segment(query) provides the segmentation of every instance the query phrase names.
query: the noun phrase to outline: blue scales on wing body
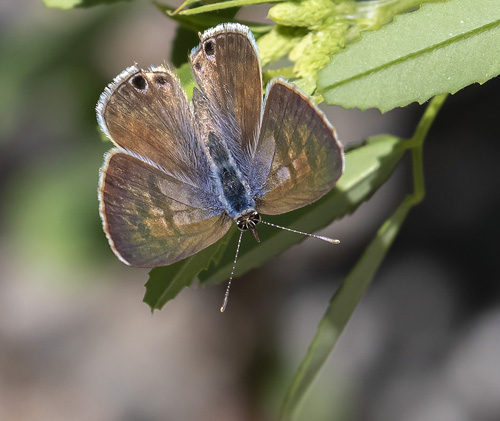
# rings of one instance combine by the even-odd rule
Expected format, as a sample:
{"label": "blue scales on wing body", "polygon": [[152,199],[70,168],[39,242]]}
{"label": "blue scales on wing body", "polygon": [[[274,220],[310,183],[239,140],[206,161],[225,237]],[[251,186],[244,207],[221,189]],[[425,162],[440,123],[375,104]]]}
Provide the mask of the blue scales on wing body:
{"label": "blue scales on wing body", "polygon": [[216,177],[220,182],[224,197],[226,200],[228,208],[226,211],[230,217],[235,217],[250,209],[254,209],[255,203],[248,190],[243,183],[241,179],[241,173],[236,169],[235,165],[231,162],[230,155],[224,143],[219,139],[215,133],[210,132],[208,138],[208,151],[216,167]]}

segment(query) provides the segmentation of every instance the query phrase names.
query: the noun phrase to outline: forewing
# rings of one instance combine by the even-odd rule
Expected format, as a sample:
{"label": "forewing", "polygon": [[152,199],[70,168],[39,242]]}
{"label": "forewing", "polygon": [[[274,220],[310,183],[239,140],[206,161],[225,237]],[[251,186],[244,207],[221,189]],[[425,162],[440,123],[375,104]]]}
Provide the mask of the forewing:
{"label": "forewing", "polygon": [[169,174],[181,180],[199,187],[207,187],[209,171],[208,162],[196,137],[194,119],[186,95],[174,73],[165,66],[155,67],[145,70],[132,66],[123,72],[106,88],[97,105],[97,119],[104,132],[118,147],[149,161]]}
{"label": "forewing", "polygon": [[261,69],[257,46],[252,34],[247,27],[232,23],[220,25],[206,31],[200,36],[201,44],[192,51],[190,58],[195,78],[199,86],[208,100],[212,114],[217,116],[220,129],[223,141],[231,148],[234,146],[240,149],[242,158],[248,164],[255,150],[259,130],[262,100],[262,88]]}
{"label": "forewing", "polygon": [[280,79],[275,79],[268,86],[261,132],[250,178],[251,187],[256,197],[256,210],[263,214],[280,214],[302,207],[315,201],[331,190],[343,172],[344,158],[342,145],[336,140],[335,131],[319,108],[304,94],[294,86]]}
{"label": "forewing", "polygon": [[105,232],[111,247],[120,260],[127,264],[139,267],[151,267],[168,265],[192,255],[212,244],[224,235],[231,225],[232,221],[222,210],[217,202],[211,203],[207,193],[200,189],[180,181],[145,162],[133,156],[114,149],[108,154],[101,170],[99,192],[100,212]]}

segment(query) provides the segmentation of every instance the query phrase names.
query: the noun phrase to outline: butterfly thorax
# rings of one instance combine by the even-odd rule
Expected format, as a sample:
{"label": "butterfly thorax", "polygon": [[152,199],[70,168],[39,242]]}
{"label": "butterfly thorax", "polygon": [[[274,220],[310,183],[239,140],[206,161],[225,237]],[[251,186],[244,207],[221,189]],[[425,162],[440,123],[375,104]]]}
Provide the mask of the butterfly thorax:
{"label": "butterfly thorax", "polygon": [[228,215],[237,221],[242,216],[254,212],[255,203],[251,195],[249,187],[230,152],[225,144],[211,131],[208,137],[208,147],[209,159],[211,162],[213,176],[216,182],[220,187],[220,192],[219,197]]}

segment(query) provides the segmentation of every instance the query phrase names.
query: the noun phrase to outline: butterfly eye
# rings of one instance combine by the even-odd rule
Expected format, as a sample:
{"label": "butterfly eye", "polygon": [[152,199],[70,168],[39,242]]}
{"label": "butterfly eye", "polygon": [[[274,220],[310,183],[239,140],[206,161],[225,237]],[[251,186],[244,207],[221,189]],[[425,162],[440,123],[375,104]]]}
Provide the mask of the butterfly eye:
{"label": "butterfly eye", "polygon": [[148,85],[146,79],[140,74],[133,77],[130,82],[135,88],[139,90],[143,90],[143,91],[147,89]]}
{"label": "butterfly eye", "polygon": [[215,44],[213,40],[209,40],[204,43],[204,50],[206,55],[209,56],[213,56],[215,53]]}

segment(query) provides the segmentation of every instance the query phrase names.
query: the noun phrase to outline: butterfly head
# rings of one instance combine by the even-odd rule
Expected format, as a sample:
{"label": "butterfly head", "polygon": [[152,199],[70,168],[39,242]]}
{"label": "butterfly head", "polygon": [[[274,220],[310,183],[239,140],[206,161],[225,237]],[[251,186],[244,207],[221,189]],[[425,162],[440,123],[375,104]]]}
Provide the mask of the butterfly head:
{"label": "butterfly head", "polygon": [[257,224],[262,221],[260,215],[256,210],[250,210],[236,219],[237,226],[241,231],[245,231],[250,230],[257,242],[260,242],[256,228]]}

